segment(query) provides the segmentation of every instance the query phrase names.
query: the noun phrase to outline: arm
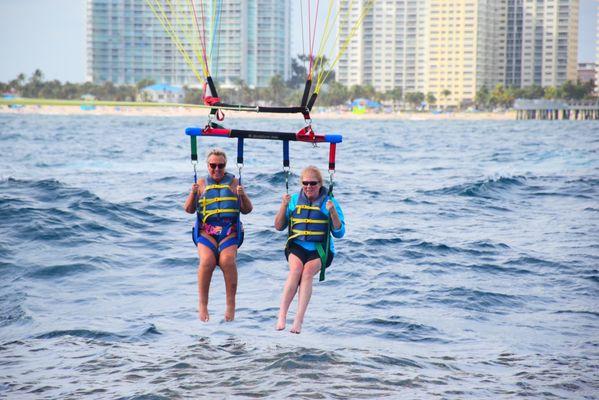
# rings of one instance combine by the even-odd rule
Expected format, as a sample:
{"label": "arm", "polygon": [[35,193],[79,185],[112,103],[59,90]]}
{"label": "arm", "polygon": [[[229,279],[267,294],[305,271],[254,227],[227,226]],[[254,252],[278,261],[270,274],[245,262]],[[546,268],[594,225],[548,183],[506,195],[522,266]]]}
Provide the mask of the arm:
{"label": "arm", "polygon": [[334,237],[339,238],[343,237],[345,233],[345,227],[344,216],[342,211],[339,205],[336,200],[329,199],[326,204],[326,208],[329,212],[331,218],[332,226],[331,232]]}
{"label": "arm", "polygon": [[197,200],[201,195],[203,185],[201,185],[202,181],[198,183],[194,183],[191,188],[190,192],[184,204],[184,209],[186,212],[191,214],[196,212]]}
{"label": "arm", "polygon": [[240,212],[243,214],[248,214],[253,210],[253,206],[242,185],[240,185],[238,180],[235,180],[236,192],[238,196],[240,204]]}
{"label": "arm", "polygon": [[277,213],[275,217],[274,224],[276,230],[281,231],[286,228],[288,223],[287,218],[287,210],[290,200],[291,196],[289,194],[285,194],[282,198],[281,204]]}

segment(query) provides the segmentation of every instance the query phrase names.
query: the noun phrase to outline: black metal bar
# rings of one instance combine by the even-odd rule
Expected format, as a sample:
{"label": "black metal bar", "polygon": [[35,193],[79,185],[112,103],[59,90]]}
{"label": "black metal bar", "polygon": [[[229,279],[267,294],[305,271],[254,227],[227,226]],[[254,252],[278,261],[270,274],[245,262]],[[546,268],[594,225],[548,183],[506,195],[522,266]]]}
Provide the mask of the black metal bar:
{"label": "black metal bar", "polygon": [[305,108],[308,100],[309,92],[311,87],[311,83],[312,83],[311,79],[308,79],[306,82],[305,87],[302,98],[301,102],[301,106]]}
{"label": "black metal bar", "polygon": [[206,79],[208,85],[211,93],[212,98],[213,97],[218,97],[216,87],[210,75]]}
{"label": "black metal bar", "polygon": [[297,134],[288,132],[279,132],[257,131],[233,129],[230,132],[230,137],[244,138],[255,139],[280,140],[288,140],[297,141]]}
{"label": "black metal bar", "polygon": [[273,113],[303,113],[307,110],[306,109],[305,107],[269,107],[259,106],[258,108],[258,112]]}
{"label": "black metal bar", "polygon": [[317,97],[317,93],[313,93],[308,103],[307,108],[309,110],[311,110],[315,102]]}

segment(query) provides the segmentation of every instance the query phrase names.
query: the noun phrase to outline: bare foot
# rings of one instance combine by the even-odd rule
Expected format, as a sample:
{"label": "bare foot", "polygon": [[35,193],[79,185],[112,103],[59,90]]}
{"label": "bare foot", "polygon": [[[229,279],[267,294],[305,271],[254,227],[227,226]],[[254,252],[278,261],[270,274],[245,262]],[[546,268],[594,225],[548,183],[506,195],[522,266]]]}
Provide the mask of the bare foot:
{"label": "bare foot", "polygon": [[235,312],[235,308],[233,307],[229,307],[227,306],[225,313],[224,318],[226,322],[229,322],[234,320]]}
{"label": "bare foot", "polygon": [[199,308],[198,312],[199,318],[202,322],[208,322],[209,320],[209,315],[208,311],[207,306],[204,306],[200,305]]}
{"label": "bare foot", "polygon": [[285,318],[279,317],[279,318],[276,325],[276,330],[283,330],[285,329],[285,325],[286,323]]}
{"label": "bare foot", "polygon": [[290,331],[291,333],[300,334],[301,330],[301,324],[297,325],[299,324],[294,323]]}

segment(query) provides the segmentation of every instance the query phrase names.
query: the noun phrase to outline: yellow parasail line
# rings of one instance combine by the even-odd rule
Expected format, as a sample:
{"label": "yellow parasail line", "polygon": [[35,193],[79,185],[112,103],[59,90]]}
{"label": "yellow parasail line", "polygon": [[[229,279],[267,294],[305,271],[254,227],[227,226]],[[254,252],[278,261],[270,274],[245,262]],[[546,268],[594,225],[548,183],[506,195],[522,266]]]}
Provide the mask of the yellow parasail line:
{"label": "yellow parasail line", "polygon": [[38,105],[42,106],[46,105],[51,106],[102,106],[145,107],[152,107],[156,108],[163,107],[178,107],[187,108],[210,109],[217,109],[238,111],[259,112],[258,106],[245,106],[241,105],[235,106],[219,106],[215,105],[209,106],[201,104],[167,103],[119,101],[85,100],[70,100],[50,99],[28,98],[14,98],[12,99],[0,99],[0,105]]}
{"label": "yellow parasail line", "polygon": [[[321,87],[327,78],[347,49],[350,42],[358,31],[361,24],[363,20],[370,11],[374,4],[376,0],[366,0],[366,2],[363,6],[361,10],[360,14],[358,18],[350,30],[349,34],[345,40],[342,44],[337,55],[333,61],[328,65],[328,69],[325,74],[324,68],[319,74],[314,92],[318,94]],[[348,9],[347,15],[349,18],[349,7]]]}

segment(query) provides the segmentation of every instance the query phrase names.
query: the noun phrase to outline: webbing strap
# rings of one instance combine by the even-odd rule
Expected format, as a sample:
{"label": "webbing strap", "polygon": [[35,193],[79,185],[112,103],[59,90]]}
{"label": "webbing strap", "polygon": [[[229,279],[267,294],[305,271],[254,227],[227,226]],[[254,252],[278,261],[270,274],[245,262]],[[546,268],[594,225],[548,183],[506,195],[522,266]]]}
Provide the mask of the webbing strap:
{"label": "webbing strap", "polygon": [[316,206],[302,205],[298,205],[296,206],[297,212],[297,214],[300,214],[302,209],[308,210],[319,211],[320,209],[321,208]]}
{"label": "webbing strap", "polygon": [[216,198],[209,198],[211,199],[202,198],[200,201],[203,206],[211,205],[212,204],[221,201],[226,201],[230,200],[232,201],[236,201],[239,199],[236,197],[218,197]]}
{"label": "webbing strap", "polygon": [[[286,246],[288,245],[289,241],[290,241],[300,236],[318,236],[323,235],[327,232],[317,231],[303,231],[295,229],[289,228],[289,235],[286,242]],[[319,244],[320,243],[315,244],[318,246]]]}
{"label": "webbing strap", "polygon": [[334,171],[335,169],[336,148],[336,144],[334,143],[330,143],[329,154],[329,171]]}
{"label": "webbing strap", "polygon": [[[237,162],[239,178],[238,179],[238,185],[242,186],[242,169],[244,161],[244,141],[243,137],[238,137],[237,148]],[[242,238],[242,225],[240,215],[237,220],[237,238],[238,246],[240,245]],[[241,196],[238,196],[237,200],[238,212],[242,211],[241,210]]]}
{"label": "webbing strap", "polygon": [[191,158],[192,162],[196,162],[198,161],[197,148],[197,137],[195,136],[191,136],[190,134],[191,144]]}
{"label": "webbing strap", "polygon": [[305,235],[306,236],[314,236],[325,235],[326,232],[322,231],[310,231],[294,229],[292,227],[292,230],[291,230],[293,234],[291,238],[295,238],[296,237]]}
{"label": "webbing strap", "polygon": [[305,218],[297,218],[291,217],[290,219],[292,225],[300,223],[318,223],[323,224],[328,222],[328,220],[313,219]]}
{"label": "webbing strap", "polygon": [[[326,247],[323,249],[321,244],[317,244],[317,250],[321,259],[321,269],[319,279],[319,281],[325,281],[325,276],[326,262],[327,262],[330,249],[330,244],[331,228],[332,220],[329,211],[329,215],[327,223],[327,228],[325,244]],[[334,198],[332,191],[333,191],[333,187],[332,174],[328,193],[330,198]]]}
{"label": "webbing strap", "polygon": [[205,188],[205,192],[206,190],[215,189],[223,189],[228,188],[231,186],[227,184],[211,184],[213,185],[207,185]]}
{"label": "webbing strap", "polygon": [[320,243],[316,244],[316,249],[318,253],[321,260],[321,268],[319,277],[319,281],[323,281],[325,280],[325,276],[326,264],[328,257],[328,247],[329,243],[327,238],[327,250],[325,251]]}
{"label": "webbing strap", "polygon": [[206,222],[207,218],[208,218],[214,215],[224,213],[237,213],[240,211],[237,209],[218,209],[214,210],[204,211],[203,216],[202,223]]}
{"label": "webbing strap", "polygon": [[237,163],[243,165],[244,161],[243,157],[244,149],[244,138],[242,137],[238,137],[237,148]]}

